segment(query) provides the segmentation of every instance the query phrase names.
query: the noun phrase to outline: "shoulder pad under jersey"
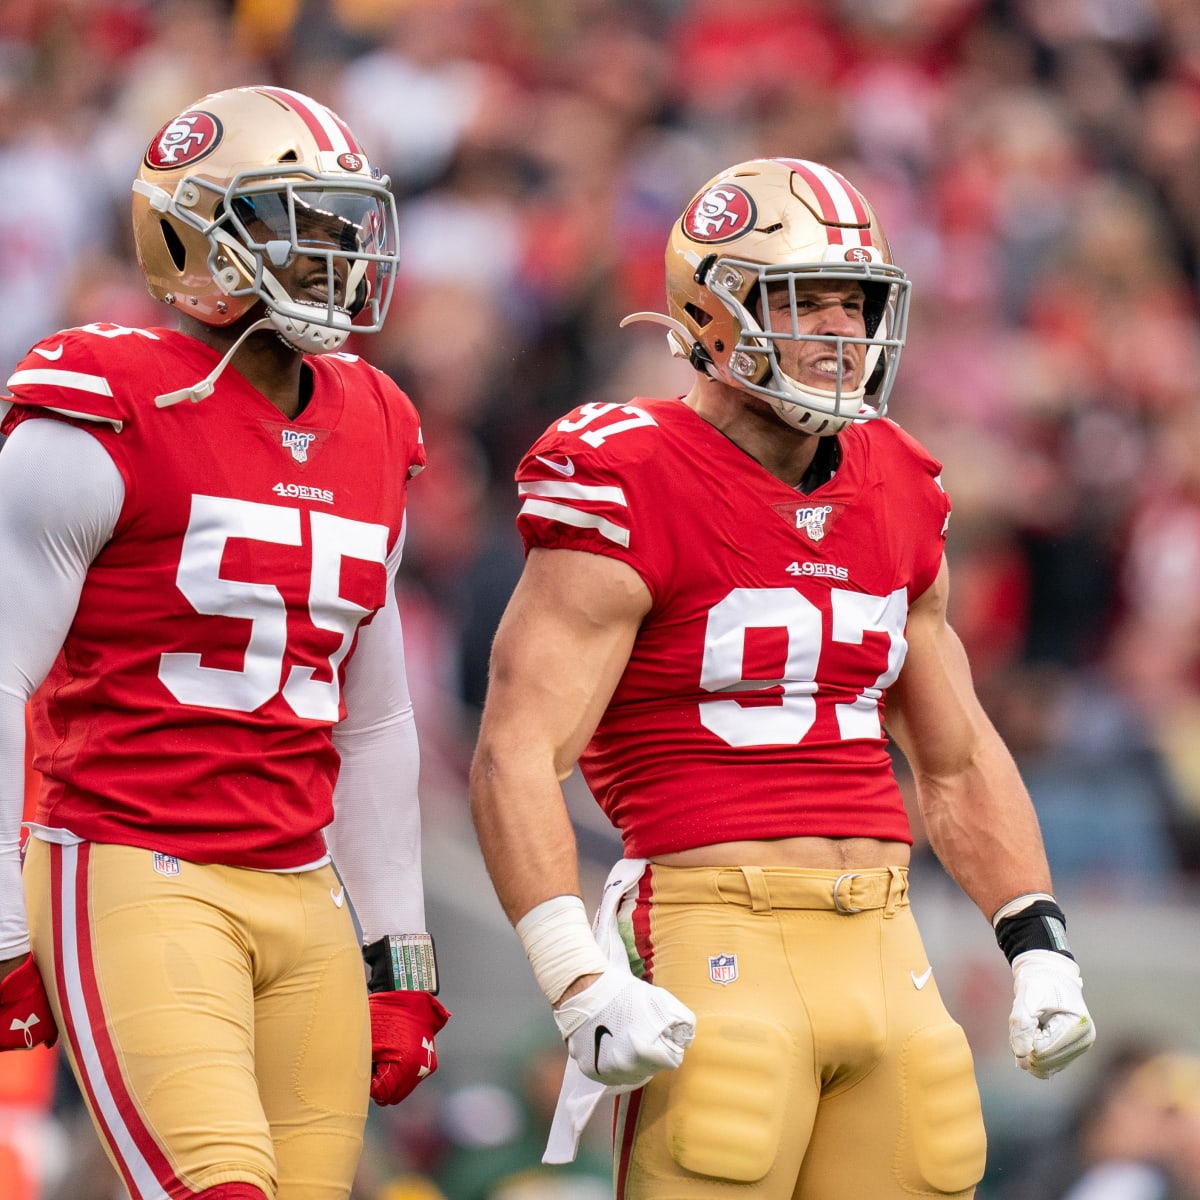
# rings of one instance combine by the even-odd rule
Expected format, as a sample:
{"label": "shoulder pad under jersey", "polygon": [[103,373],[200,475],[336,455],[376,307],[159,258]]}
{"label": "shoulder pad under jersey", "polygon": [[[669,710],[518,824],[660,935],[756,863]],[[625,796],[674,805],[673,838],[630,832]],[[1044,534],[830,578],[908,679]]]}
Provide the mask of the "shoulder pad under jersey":
{"label": "shoulder pad under jersey", "polygon": [[579,474],[603,476],[622,473],[623,468],[650,458],[658,445],[655,408],[663,402],[635,400],[629,403],[588,403],[580,406],[549,426],[523,458],[516,473],[518,480],[533,478],[571,478]]}
{"label": "shoulder pad under jersey", "polygon": [[864,428],[877,433],[878,442],[884,447],[886,453],[905,456],[919,464],[924,471],[931,476],[937,477],[942,469],[942,464],[914,437],[902,427],[889,418],[865,423]]}
{"label": "shoulder pad under jersey", "polygon": [[[634,510],[646,512],[661,506],[653,501],[670,467],[663,467],[663,429],[658,418],[671,419],[660,400],[635,400],[629,404],[593,403],[582,405],[551,425],[526,454],[515,471],[521,505],[517,525],[527,544],[557,546],[625,557],[634,550]],[[671,444],[670,457],[677,455],[678,447]]]}
{"label": "shoulder pad under jersey", "polygon": [[145,374],[148,358],[144,348],[161,340],[158,332],[101,323],[60,331],[32,348],[6,382],[16,404],[48,410],[78,420],[106,423],[119,432],[133,414],[129,397],[139,369]]}
{"label": "shoulder pad under jersey", "polygon": [[427,464],[420,417],[410,397],[401,389],[390,375],[353,353],[338,351],[316,356],[309,355],[306,359],[317,375],[327,371],[339,377],[345,390],[356,395],[357,402],[362,403],[366,395],[375,396],[387,413],[389,422],[398,423],[411,431],[408,473],[410,478],[420,473]]}

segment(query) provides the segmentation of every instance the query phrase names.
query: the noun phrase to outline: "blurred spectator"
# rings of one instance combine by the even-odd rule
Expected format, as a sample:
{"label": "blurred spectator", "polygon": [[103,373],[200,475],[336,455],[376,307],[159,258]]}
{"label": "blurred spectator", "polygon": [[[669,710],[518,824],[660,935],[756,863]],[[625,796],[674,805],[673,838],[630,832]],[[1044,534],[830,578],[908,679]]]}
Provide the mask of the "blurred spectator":
{"label": "blurred spectator", "polygon": [[1200,1056],[1129,1043],[1112,1050],[1065,1129],[1054,1131],[1010,1182],[1000,1188],[997,1200],[1193,1200],[1200,1195]]}
{"label": "blurred spectator", "polygon": [[413,0],[393,6],[389,18],[379,23],[379,45],[344,65],[334,104],[402,191],[419,191],[439,179],[462,147],[487,144],[495,139],[508,146],[515,145],[515,121],[519,120],[520,84],[506,72],[483,59],[489,47],[483,36],[485,5],[475,0]]}
{"label": "blurred spectator", "polygon": [[55,80],[41,77],[34,47],[0,42],[0,186],[6,199],[0,207],[0,292],[4,297],[4,320],[0,325],[0,358],[11,366],[47,328],[55,328],[70,299],[76,264],[82,255],[100,248],[112,236],[107,199],[85,140],[89,114],[71,105],[72,96],[59,95]]}
{"label": "blurred spectator", "polygon": [[612,1196],[611,1153],[587,1138],[574,1162],[554,1167],[541,1164],[567,1057],[561,1038],[552,1024],[540,1020],[528,1028],[527,1035],[509,1047],[504,1086],[485,1084],[470,1085],[453,1092],[446,1100],[443,1121],[450,1144],[446,1158],[434,1177],[450,1200],[606,1200]]}
{"label": "blurred spectator", "polygon": [[1183,865],[1178,792],[1162,754],[1148,739],[1145,727],[1125,697],[1095,673],[1068,670],[1058,664],[1014,666],[988,680],[980,690],[989,714],[1012,749],[1034,802],[1058,887],[1111,898],[1122,896],[1151,898],[1161,894],[1164,880],[1177,876]]}
{"label": "blurred spectator", "polygon": [[[948,547],[959,629],[991,713],[1022,761],[1059,882],[1103,895],[1144,896],[1200,880],[1200,4],[1188,0],[462,0],[0,0],[0,288],[5,298],[0,355],[11,367],[44,330],[105,318],[136,327],[170,322],[129,267],[128,179],[160,112],[237,82],[266,82],[329,96],[394,179],[404,228],[401,293],[372,356],[404,382],[422,413],[431,462],[411,517],[402,584],[432,821],[462,817],[462,784],[492,631],[520,567],[512,474],[519,455],[554,415],[582,401],[625,403],[631,394],[682,394],[693,371],[662,354],[662,329],[617,327],[629,311],[662,308],[662,226],[721,165],[758,154],[812,157],[841,166],[873,196],[914,283],[909,342],[891,414],[945,462],[943,481],[953,501]],[[371,1200],[399,1200],[441,1152],[430,1132],[418,1156],[407,1151],[362,1185]],[[497,1147],[469,1151],[480,1170]]]}

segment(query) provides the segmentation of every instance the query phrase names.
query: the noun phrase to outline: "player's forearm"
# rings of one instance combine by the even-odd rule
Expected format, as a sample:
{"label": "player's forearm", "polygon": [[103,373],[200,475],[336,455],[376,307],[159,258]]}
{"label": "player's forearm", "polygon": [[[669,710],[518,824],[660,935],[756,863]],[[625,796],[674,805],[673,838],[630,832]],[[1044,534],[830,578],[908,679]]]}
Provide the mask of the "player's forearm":
{"label": "player's forearm", "polygon": [[939,776],[916,774],[918,797],[931,847],[950,875],[989,920],[999,907],[1019,894],[1051,891],[1051,878],[1035,811],[1010,755],[998,742],[984,745],[974,759],[952,773]]}
{"label": "player's forearm", "polygon": [[17,845],[15,840],[10,844],[0,845],[0,908],[0,960],[14,959],[18,961],[28,953],[30,946],[22,888],[20,863]]}
{"label": "player's forearm", "polygon": [[472,766],[470,788],[471,811],[480,847],[497,896],[507,916],[514,924],[532,908],[553,896],[580,894],[575,838],[559,784],[549,760],[539,766],[509,760],[492,752],[487,743],[481,742]]}
{"label": "player's forearm", "polygon": [[421,848],[421,817],[418,792],[419,750],[411,708],[375,729],[352,731],[337,729],[334,736],[342,761],[334,798],[335,818],[326,835],[330,850],[360,921],[366,944],[389,934],[422,932],[426,929]]}
{"label": "player's forearm", "polygon": [[22,959],[29,949],[19,853],[19,837],[24,795],[24,757],[25,705],[23,699],[0,689],[0,820],[0,960]]}
{"label": "player's forearm", "polygon": [[414,712],[408,689],[402,627],[393,584],[399,553],[389,560],[388,601],[360,631],[355,651],[347,664],[344,691],[347,714],[331,734],[341,762],[334,798],[335,819],[326,834],[330,850],[349,894],[368,944],[390,934],[423,932],[426,928],[421,853],[421,816],[419,794],[420,752]]}

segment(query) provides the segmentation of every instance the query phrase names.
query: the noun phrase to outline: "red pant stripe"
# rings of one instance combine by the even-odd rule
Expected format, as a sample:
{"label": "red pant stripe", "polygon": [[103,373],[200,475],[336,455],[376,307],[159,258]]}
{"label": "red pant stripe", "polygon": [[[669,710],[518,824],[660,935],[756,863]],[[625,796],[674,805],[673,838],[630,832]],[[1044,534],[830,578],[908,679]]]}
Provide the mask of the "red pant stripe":
{"label": "red pant stripe", "polygon": [[120,1071],[119,1059],[111,1039],[96,978],[88,910],[89,847],[85,844],[51,847],[56,973],[64,1022],[91,1106],[130,1194],[140,1200],[164,1200],[190,1196],[191,1190],[177,1177],[129,1093]]}

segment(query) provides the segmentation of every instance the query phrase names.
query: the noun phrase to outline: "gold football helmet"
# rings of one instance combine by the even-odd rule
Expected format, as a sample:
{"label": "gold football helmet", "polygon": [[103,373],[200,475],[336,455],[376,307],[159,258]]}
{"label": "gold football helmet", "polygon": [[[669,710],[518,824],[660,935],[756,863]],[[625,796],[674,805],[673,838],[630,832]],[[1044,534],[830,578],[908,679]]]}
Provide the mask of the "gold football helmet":
{"label": "gold football helmet", "polygon": [[[669,316],[638,312],[621,323],[645,318],[667,325],[672,353],[687,358],[698,371],[764,398],[783,421],[799,431],[820,435],[834,434],[851,423],[884,415],[906,334],[910,282],[894,263],[879,220],[864,196],[836,171],[812,161],[782,158],[750,160],[719,173],[698,192],[672,230],[666,250],[666,284]],[[799,333],[795,285],[812,279],[860,282],[864,290],[865,339]],[[782,340],[827,341],[843,363],[842,348],[849,343],[867,347],[861,384],[850,388],[839,370],[831,390],[800,384],[782,370],[776,347]],[[773,329],[766,289],[782,283],[791,295],[790,321]]]}
{"label": "gold football helmet", "polygon": [[[133,232],[139,262],[152,295],[207,325],[226,327],[262,302],[273,326],[298,350],[319,353],[339,348],[351,331],[367,333],[381,329],[394,289],[397,252],[397,214],[388,179],[372,168],[350,129],[331,110],[302,94],[280,88],[259,86],[231,89],[206,96],[168,122],[150,142],[133,185]],[[301,295],[290,295],[274,273],[299,258],[325,263],[323,280],[319,267]]]}

